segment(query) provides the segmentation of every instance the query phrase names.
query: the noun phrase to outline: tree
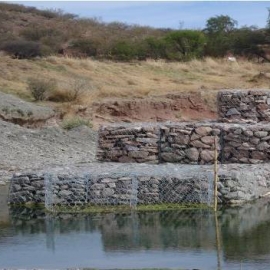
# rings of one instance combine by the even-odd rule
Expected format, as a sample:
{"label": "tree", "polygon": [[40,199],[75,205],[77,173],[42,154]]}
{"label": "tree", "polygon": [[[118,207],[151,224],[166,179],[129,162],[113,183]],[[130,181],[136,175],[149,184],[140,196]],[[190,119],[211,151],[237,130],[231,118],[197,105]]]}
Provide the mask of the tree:
{"label": "tree", "polygon": [[227,52],[231,50],[233,45],[232,34],[233,34],[235,30],[237,25],[237,21],[228,16],[223,15],[219,15],[221,16],[212,17],[207,20],[206,27],[203,31],[207,36],[207,44],[205,50],[206,54],[211,56],[218,57],[223,57]]}
{"label": "tree", "polygon": [[233,49],[235,54],[241,55],[249,58],[253,58],[254,56],[259,57],[263,57],[266,61],[267,59],[263,50],[262,45],[267,44],[267,36],[264,30],[255,28],[253,27],[243,27],[234,31],[232,39],[233,39]]}
{"label": "tree", "polygon": [[270,29],[270,8],[267,9],[268,11],[267,23],[266,27],[269,31]]}
{"label": "tree", "polygon": [[201,31],[193,30],[177,30],[179,31],[174,31],[166,35],[165,39],[166,43],[166,47],[167,53],[168,58],[172,60],[183,60],[185,61],[194,58],[202,57],[204,52],[204,46],[206,41],[205,36]]}
{"label": "tree", "polygon": [[229,33],[233,31],[237,25],[238,23],[237,21],[226,15],[219,15],[221,16],[212,17],[207,20],[206,27],[204,30],[204,32],[211,35],[212,34]]}

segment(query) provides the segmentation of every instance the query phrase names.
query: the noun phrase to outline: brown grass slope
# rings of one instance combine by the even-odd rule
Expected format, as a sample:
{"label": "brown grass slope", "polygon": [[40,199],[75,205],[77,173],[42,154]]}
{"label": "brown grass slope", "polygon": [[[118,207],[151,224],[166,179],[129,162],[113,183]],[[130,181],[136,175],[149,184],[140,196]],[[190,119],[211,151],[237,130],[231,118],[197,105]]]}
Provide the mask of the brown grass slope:
{"label": "brown grass slope", "polygon": [[89,59],[77,59],[52,56],[45,58],[30,60],[23,60],[13,59],[8,56],[2,55],[0,63],[0,90],[4,92],[14,94],[29,100],[33,100],[27,85],[28,78],[43,78],[48,80],[53,79],[57,82],[58,87],[56,93],[49,93],[51,96],[58,95],[65,97],[76,83],[84,82],[84,91],[80,93],[79,98],[71,102],[50,102],[51,105],[60,107],[66,111],[71,110],[73,106],[83,105],[90,106],[94,102],[100,102],[107,99],[118,98],[125,99],[161,96],[170,93],[179,93],[196,92],[201,94],[205,102],[213,109],[215,108],[215,101],[216,91],[220,89],[241,88],[239,89],[260,88],[269,88],[270,84],[270,80],[267,73],[269,69],[269,64],[260,64],[243,61],[233,63],[220,59],[215,59],[207,58],[201,61],[195,60],[185,63],[167,63],[163,61],[151,61],[127,63],[117,63],[109,61],[96,61]]}

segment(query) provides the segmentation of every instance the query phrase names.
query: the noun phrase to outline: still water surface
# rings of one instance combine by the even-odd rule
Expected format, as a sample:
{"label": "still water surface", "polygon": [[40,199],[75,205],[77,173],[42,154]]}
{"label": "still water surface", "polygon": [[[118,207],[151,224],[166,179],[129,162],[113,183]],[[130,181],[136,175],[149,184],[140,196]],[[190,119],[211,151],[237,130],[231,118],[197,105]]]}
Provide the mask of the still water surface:
{"label": "still water surface", "polygon": [[77,215],[64,215],[52,217],[44,213],[27,209],[10,209],[8,218],[0,220],[0,268],[63,268],[80,267],[103,268],[176,268],[213,270],[217,269],[232,270],[270,270],[270,200],[262,200],[254,204],[220,210],[218,216],[218,225],[212,211],[206,210],[141,212]]}

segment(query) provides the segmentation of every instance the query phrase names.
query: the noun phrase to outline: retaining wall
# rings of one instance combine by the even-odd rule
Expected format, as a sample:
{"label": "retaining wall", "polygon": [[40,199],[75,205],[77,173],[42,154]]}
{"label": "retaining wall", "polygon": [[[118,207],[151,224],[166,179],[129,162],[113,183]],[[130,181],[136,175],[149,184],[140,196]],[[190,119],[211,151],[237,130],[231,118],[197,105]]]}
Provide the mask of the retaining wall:
{"label": "retaining wall", "polygon": [[270,124],[236,124],[209,122],[186,123],[162,124],[158,123],[154,126],[148,128],[143,124],[134,126],[126,125],[103,127],[99,130],[99,138],[97,160],[102,161],[125,162],[154,163],[161,163],[168,162],[186,164],[213,164],[214,158],[214,140],[216,136],[218,155],[218,161],[221,163],[265,163],[270,161]]}
{"label": "retaining wall", "polygon": [[[35,181],[28,180],[37,176],[29,174],[27,175],[20,175],[12,178],[9,200],[10,204],[18,204],[31,202],[34,203],[47,203],[51,207],[58,205],[76,206],[88,204],[101,205],[127,205],[148,204],[171,203],[202,203],[207,204],[212,202],[212,198],[208,197],[212,186],[212,178],[210,179],[207,174],[194,176],[159,176],[157,175],[147,176],[143,174],[134,176],[126,175],[101,175],[93,177],[89,175],[87,176],[74,176],[72,179],[70,176],[56,175],[53,176],[45,174]],[[39,181],[46,183],[41,186],[36,184]],[[46,200],[44,195],[46,192]]]}
{"label": "retaining wall", "polygon": [[256,90],[235,90],[219,91],[217,98],[218,113],[221,121],[240,122],[250,122],[255,123],[263,121],[270,121],[270,91],[265,89],[258,89]]}
{"label": "retaining wall", "polygon": [[[82,174],[83,169],[74,173],[74,169],[70,168],[70,172],[63,172],[31,174],[18,174],[13,177],[10,184],[10,188],[9,203],[16,204],[32,202],[35,203],[44,203],[46,194],[46,205],[83,205],[87,204],[102,205],[115,205],[122,204],[126,205],[147,204],[170,203],[205,203],[209,204],[213,198],[213,165],[172,165],[174,164],[160,165],[132,164],[121,166],[114,164],[110,170],[105,173],[100,172],[98,173],[94,172],[95,168],[88,169],[86,173]],[[255,165],[241,164],[220,165],[219,172],[218,195],[220,203],[239,203],[256,199],[269,193],[270,183],[270,167],[266,164]]]}
{"label": "retaining wall", "polygon": [[140,163],[144,162],[153,163],[158,163],[159,158],[158,155],[159,151],[158,151],[160,135],[160,127],[157,125],[149,125],[144,124],[140,125],[127,125],[129,126],[116,125],[100,128],[99,133],[98,145],[97,154],[97,159],[101,161],[128,162],[136,162]]}

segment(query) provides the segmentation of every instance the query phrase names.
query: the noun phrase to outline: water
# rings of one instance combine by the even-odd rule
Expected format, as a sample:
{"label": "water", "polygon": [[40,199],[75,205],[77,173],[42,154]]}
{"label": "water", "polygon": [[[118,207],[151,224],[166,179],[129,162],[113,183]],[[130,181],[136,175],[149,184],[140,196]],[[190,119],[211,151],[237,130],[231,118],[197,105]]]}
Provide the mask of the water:
{"label": "water", "polygon": [[40,210],[22,209],[10,209],[8,217],[0,216],[0,268],[71,268],[75,267],[96,268],[171,268],[217,270],[215,269],[232,270],[265,270],[270,268],[270,200],[261,200],[256,203],[219,211],[217,220],[212,211],[206,210],[179,211],[139,212],[80,215],[61,215],[54,217],[47,215]]}

